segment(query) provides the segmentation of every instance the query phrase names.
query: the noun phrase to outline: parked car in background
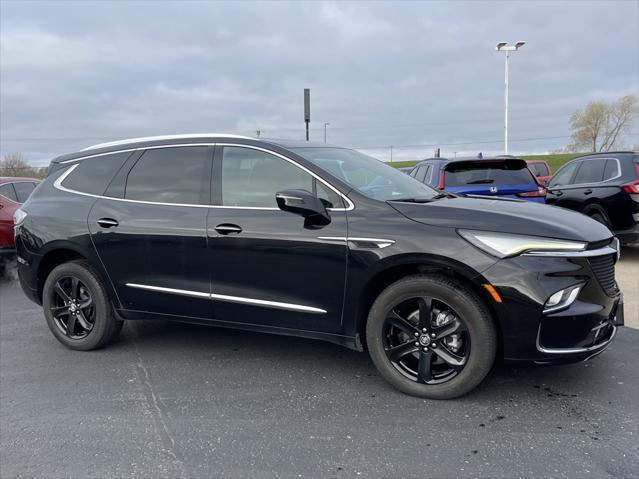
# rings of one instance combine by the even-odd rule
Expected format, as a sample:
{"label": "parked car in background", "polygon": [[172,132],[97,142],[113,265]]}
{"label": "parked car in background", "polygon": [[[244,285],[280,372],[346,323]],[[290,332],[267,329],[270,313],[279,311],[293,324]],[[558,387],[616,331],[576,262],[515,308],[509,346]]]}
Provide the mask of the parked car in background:
{"label": "parked car in background", "polygon": [[639,243],[639,152],[607,152],[578,157],[568,162],[557,171],[548,186],[547,203],[578,211],[606,225],[625,244]]}
{"label": "parked car in background", "polygon": [[[428,399],[454,398],[475,388],[490,371],[498,354],[512,360],[548,363],[585,360],[600,353],[610,344],[623,317],[622,297],[613,278],[619,243],[605,226],[569,210],[495,198],[468,198],[440,193],[375,159],[353,150],[306,142],[260,140],[223,135],[177,135],[102,144],[52,160],[48,177],[15,216],[19,279],[26,296],[43,306],[45,319],[53,335],[70,349],[89,350],[104,346],[121,331],[123,320],[170,319],[325,340],[363,351],[366,347],[382,376],[401,391]],[[495,168],[490,175],[512,170]]]}
{"label": "parked car in background", "polygon": [[538,183],[536,179],[527,166],[526,161],[516,158],[492,157],[490,158],[432,158],[424,160],[418,163],[411,172],[410,176],[434,188],[460,194],[475,195],[485,195],[527,200],[541,203],[545,203],[546,189]]}
{"label": "parked car in background", "polygon": [[544,160],[526,160],[528,167],[541,185],[546,186],[552,177],[552,172],[549,164]]}
{"label": "parked car in background", "polygon": [[15,251],[14,228],[14,213],[27,199],[40,181],[31,178],[13,177],[0,177],[0,256],[14,255]]}

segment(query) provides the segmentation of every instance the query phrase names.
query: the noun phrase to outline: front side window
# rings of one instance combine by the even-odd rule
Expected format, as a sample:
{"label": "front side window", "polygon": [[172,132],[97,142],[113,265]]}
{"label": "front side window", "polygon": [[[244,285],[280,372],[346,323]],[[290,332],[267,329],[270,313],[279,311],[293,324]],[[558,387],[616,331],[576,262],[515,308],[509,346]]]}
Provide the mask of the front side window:
{"label": "front side window", "polygon": [[13,185],[15,189],[17,200],[20,203],[25,203],[32,192],[35,188],[35,184],[31,182],[22,181],[20,182],[15,182]]}
{"label": "front side window", "polygon": [[198,147],[181,147],[150,149],[144,152],[129,173],[126,181],[125,194],[126,199],[151,202],[192,205],[209,203],[210,187],[210,164],[207,146]]}
{"label": "front side window", "polygon": [[605,161],[599,160],[583,160],[574,180],[573,184],[584,184],[600,182],[602,181],[605,164]]}
{"label": "front side window", "polygon": [[339,195],[311,175],[294,164],[280,157],[258,150],[240,147],[224,147],[222,162],[222,203],[226,206],[278,208],[275,196],[277,192],[292,189],[298,189],[305,190],[324,200],[327,207],[342,208],[344,204]]}
{"label": "front side window", "polygon": [[361,193],[371,198],[383,201],[409,199],[430,199],[438,194],[435,190],[388,165],[376,159],[353,150],[344,148],[326,147],[303,147],[293,149],[297,154],[310,161],[330,174],[353,187]]}
{"label": "front side window", "polygon": [[17,197],[12,183],[5,183],[7,184],[0,185],[0,195],[1,195],[15,202],[19,202]]}
{"label": "front side window", "polygon": [[580,162],[576,161],[568,164],[559,170],[553,177],[549,184],[550,187],[557,186],[568,185],[574,173]]}

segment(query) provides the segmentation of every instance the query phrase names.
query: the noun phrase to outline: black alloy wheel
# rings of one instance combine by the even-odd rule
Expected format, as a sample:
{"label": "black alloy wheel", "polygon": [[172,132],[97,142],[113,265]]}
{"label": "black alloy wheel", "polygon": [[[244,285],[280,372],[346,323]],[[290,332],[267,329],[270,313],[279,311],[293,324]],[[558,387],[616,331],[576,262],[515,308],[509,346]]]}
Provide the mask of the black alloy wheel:
{"label": "black alloy wheel", "polygon": [[52,305],[50,309],[56,326],[68,337],[75,340],[85,338],[93,329],[95,322],[95,308],[92,296],[89,288],[76,277],[62,277],[56,281],[53,291]]}
{"label": "black alloy wheel", "polygon": [[105,284],[98,272],[91,267],[86,261],[78,260],[58,265],[50,272],[45,281],[42,294],[43,307],[47,324],[55,337],[68,348],[78,350],[90,350],[99,348],[115,338],[122,329],[123,322],[117,319],[110,301]]}
{"label": "black alloy wheel", "polygon": [[421,296],[401,301],[388,311],[384,325],[384,349],[389,360],[396,369],[409,379],[423,384],[436,384],[448,381],[461,372],[468,362],[471,345],[467,327],[463,319],[446,302],[427,296]]}
{"label": "black alloy wheel", "polygon": [[452,278],[439,275],[417,275],[404,278],[392,284],[382,291],[371,307],[366,325],[366,341],[371,358],[382,376],[395,387],[404,393],[430,399],[448,399],[460,396],[475,388],[490,371],[494,363],[497,349],[497,330],[493,317],[484,300],[473,290]]}

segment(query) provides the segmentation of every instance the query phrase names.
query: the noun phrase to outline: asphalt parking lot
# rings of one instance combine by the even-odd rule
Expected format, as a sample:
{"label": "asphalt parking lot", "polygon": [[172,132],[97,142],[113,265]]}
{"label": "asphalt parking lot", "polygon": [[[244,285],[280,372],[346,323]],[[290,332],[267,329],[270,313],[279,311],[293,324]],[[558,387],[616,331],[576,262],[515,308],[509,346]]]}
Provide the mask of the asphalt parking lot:
{"label": "asphalt parking lot", "polygon": [[[639,470],[639,367],[639,329],[621,328],[613,347],[589,362],[556,367],[518,367],[500,364],[480,388],[462,399],[441,402],[416,399],[395,391],[378,375],[367,355],[315,341],[175,323],[129,322],[117,342],[107,349],[86,353],[68,351],[50,335],[39,308],[24,297],[16,281],[0,284],[0,477],[51,478],[125,477],[174,478],[227,477],[487,477],[634,478]],[[624,251],[618,274],[626,293],[626,322],[638,326],[636,280],[639,267],[638,250]]]}

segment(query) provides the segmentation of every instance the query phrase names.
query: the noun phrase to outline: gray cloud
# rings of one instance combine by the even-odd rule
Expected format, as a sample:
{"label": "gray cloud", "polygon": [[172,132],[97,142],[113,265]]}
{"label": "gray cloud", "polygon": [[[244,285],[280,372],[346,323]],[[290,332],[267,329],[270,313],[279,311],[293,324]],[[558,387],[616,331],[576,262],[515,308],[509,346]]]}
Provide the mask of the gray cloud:
{"label": "gray cloud", "polygon": [[569,113],[593,99],[610,99],[639,90],[639,2],[528,2],[370,3],[68,2],[5,2],[0,3],[0,154],[22,150],[34,164],[46,163],[52,156],[105,140],[157,134],[212,131],[252,134],[259,128],[269,137],[302,138],[303,132],[301,104],[303,87],[312,88],[312,138],[323,139],[323,123],[328,121],[330,142],[364,148],[387,160],[392,144],[395,158],[413,159],[431,153],[432,147],[400,147],[404,145],[442,145],[444,152],[500,152],[501,143],[487,143],[502,138],[503,92],[503,57],[492,49],[498,40],[527,40],[525,48],[511,57],[511,135],[513,139],[545,138],[511,143],[511,151],[542,152],[567,144]]}

